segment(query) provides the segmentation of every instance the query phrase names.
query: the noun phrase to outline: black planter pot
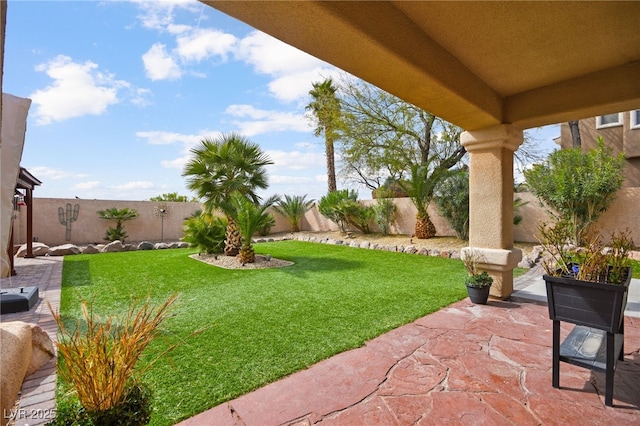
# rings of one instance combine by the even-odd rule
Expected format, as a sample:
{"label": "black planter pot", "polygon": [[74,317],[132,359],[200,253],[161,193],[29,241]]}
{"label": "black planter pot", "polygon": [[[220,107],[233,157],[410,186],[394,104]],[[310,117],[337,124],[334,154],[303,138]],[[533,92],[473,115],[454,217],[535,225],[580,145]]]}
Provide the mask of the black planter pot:
{"label": "black planter pot", "polygon": [[[549,315],[553,323],[553,353],[552,386],[559,389],[559,369],[561,361],[605,374],[605,405],[613,406],[613,385],[616,362],[624,359],[624,313],[627,303],[628,291],[632,273],[631,268],[628,268],[626,278],[622,284],[612,284],[578,280],[568,277],[543,276],[546,285]],[[561,321],[577,324],[561,344],[560,340],[560,325]]]}
{"label": "black planter pot", "polygon": [[546,286],[549,313],[550,319],[568,322],[579,325],[596,328],[611,333],[617,333],[621,326],[627,302],[628,290],[631,278],[631,268],[628,269],[626,280],[621,284],[612,284],[578,280],[573,278],[544,275]]}
{"label": "black planter pot", "polygon": [[469,297],[473,303],[478,304],[486,304],[487,302],[490,290],[490,286],[480,287],[472,287],[467,285],[467,289]]}

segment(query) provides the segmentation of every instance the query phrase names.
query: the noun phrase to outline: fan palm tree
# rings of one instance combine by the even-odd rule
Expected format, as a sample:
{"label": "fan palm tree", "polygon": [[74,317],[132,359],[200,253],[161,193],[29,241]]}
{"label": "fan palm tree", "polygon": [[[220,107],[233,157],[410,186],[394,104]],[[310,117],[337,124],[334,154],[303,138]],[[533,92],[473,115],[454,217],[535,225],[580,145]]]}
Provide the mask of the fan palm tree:
{"label": "fan palm tree", "polygon": [[108,228],[104,239],[107,241],[113,241],[120,240],[123,244],[128,236],[124,229],[122,222],[136,218],[140,215],[137,210],[130,208],[119,209],[114,207],[103,210],[98,210],[97,213],[101,219],[110,220],[116,220],[116,228]]}
{"label": "fan palm tree", "polygon": [[302,218],[307,211],[312,208],[315,200],[306,200],[306,194],[302,196],[296,195],[292,196],[286,195],[273,206],[275,211],[286,218],[290,224],[292,232],[297,232],[301,230],[299,225]]}
{"label": "fan palm tree", "polygon": [[195,156],[187,162],[182,176],[187,176],[187,187],[195,192],[199,198],[203,200],[203,206],[208,213],[212,213],[216,210],[221,210],[227,218],[227,226],[225,240],[225,254],[229,256],[236,256],[239,252],[241,245],[241,237],[234,218],[228,209],[230,205],[229,201],[232,194],[238,193],[257,203],[260,199],[255,190],[264,189],[268,186],[265,166],[273,164],[267,155],[263,153],[259,145],[251,142],[247,138],[235,133],[221,135],[214,139],[204,138],[198,146],[190,151]]}
{"label": "fan palm tree", "polygon": [[428,207],[433,197],[434,191],[434,182],[441,180],[435,178],[432,173],[430,178],[428,166],[420,165],[411,165],[411,178],[409,182],[399,182],[403,189],[406,191],[417,210],[414,234],[416,238],[423,239],[433,238],[436,234],[436,229],[428,213]]}
{"label": "fan palm tree", "polygon": [[280,198],[274,195],[261,204],[256,203],[236,191],[231,197],[229,201],[231,205],[229,210],[233,210],[233,215],[237,225],[242,241],[238,256],[238,261],[242,263],[255,263],[255,253],[252,244],[252,238],[255,233],[267,223],[273,219],[272,215],[266,211],[270,207]]}
{"label": "fan palm tree", "polygon": [[332,192],[337,190],[336,181],[335,164],[334,143],[338,138],[338,132],[341,111],[340,102],[336,95],[337,89],[333,84],[332,78],[328,78],[321,82],[316,82],[312,83],[313,88],[309,92],[313,99],[306,107],[306,111],[311,111],[316,120],[315,137],[324,134],[326,155],[328,183],[328,192]]}

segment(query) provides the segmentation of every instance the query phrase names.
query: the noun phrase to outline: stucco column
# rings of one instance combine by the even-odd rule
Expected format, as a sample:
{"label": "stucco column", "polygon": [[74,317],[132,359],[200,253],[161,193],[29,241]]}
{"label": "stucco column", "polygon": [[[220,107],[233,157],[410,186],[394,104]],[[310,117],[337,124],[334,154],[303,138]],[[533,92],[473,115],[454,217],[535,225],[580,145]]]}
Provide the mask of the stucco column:
{"label": "stucco column", "polygon": [[471,250],[482,260],[481,269],[487,271],[494,279],[490,295],[495,298],[504,299],[510,296],[513,290],[513,270],[522,258],[521,250],[513,248],[513,153],[523,142],[523,132],[511,125],[504,124],[475,131],[467,131],[461,134],[461,142],[470,155],[469,177],[470,197],[469,247],[463,249],[463,254]]}

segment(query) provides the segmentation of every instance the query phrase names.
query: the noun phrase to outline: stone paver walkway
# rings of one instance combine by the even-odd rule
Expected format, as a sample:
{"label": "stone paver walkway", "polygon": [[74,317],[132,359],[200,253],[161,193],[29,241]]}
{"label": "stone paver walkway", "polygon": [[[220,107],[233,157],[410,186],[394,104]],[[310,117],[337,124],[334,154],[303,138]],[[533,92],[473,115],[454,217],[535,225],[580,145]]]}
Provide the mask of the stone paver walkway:
{"label": "stone paver walkway", "polygon": [[[39,325],[55,342],[57,334],[57,325],[46,302],[48,301],[56,312],[59,308],[63,257],[37,257],[35,258],[15,258],[16,276],[0,279],[0,288],[16,288],[24,286],[39,286],[39,302],[30,311],[11,314],[4,314],[0,316],[0,321],[4,322],[13,321],[22,321]],[[14,426],[33,426],[42,425],[52,420],[55,416],[56,360],[52,359],[42,368],[26,378],[22,387],[19,404],[12,413],[1,413],[13,418]],[[0,364],[0,369],[6,367]]]}
{"label": "stone paver walkway", "polygon": [[[604,406],[604,375],[562,363],[559,390],[551,387],[552,327],[546,306],[529,303],[491,301],[486,306],[474,305],[467,299],[385,334],[369,342],[363,347],[340,354],[276,382],[184,421],[179,425],[309,425],[313,424],[340,425],[567,425],[640,424],[640,319],[625,318],[625,340],[626,360],[619,363],[615,378],[614,408]],[[567,333],[572,328],[569,324],[562,332]]]}

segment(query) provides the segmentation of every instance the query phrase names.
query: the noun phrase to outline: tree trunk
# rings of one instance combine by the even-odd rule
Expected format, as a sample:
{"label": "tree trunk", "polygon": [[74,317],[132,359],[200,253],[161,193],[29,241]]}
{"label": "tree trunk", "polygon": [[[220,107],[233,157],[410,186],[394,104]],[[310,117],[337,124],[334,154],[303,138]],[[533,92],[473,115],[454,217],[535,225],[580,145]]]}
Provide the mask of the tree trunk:
{"label": "tree trunk", "polygon": [[237,256],[239,252],[242,245],[242,240],[236,223],[234,219],[228,216],[227,219],[228,223],[227,224],[225,240],[225,246],[224,251],[226,256]]}
{"label": "tree trunk", "polygon": [[326,142],[326,159],[327,165],[328,187],[328,192],[332,192],[337,190],[335,169],[334,146],[333,140],[327,137]]}
{"label": "tree trunk", "polygon": [[579,126],[579,122],[577,121],[569,121],[568,124],[571,132],[572,142],[572,147],[575,148],[581,148],[581,140]]}

